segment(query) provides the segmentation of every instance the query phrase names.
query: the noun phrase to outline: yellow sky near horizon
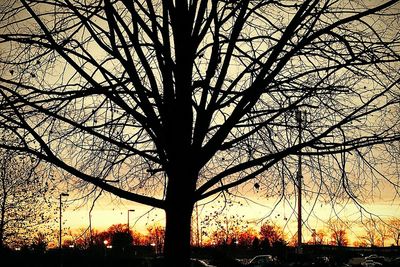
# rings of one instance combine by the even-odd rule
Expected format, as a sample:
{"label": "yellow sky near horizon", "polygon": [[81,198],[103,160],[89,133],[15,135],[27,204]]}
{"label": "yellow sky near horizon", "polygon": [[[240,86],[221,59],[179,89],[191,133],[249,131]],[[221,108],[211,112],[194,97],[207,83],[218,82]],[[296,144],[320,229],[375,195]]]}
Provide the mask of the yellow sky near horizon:
{"label": "yellow sky near horizon", "polygon": [[[97,202],[91,214],[92,229],[101,230],[105,230],[110,226],[114,224],[127,224],[128,218],[128,210],[136,210],[133,212],[129,212],[130,228],[145,234],[148,226],[155,224],[164,225],[165,221],[164,211],[135,203],[126,201],[114,201],[105,196]],[[236,215],[243,216],[243,223],[250,221],[249,226],[258,230],[262,223],[268,221],[279,225],[283,227],[288,239],[297,232],[296,214],[288,204],[279,203],[273,210],[275,204],[273,199],[253,199],[260,204],[250,203],[234,204],[227,208],[222,212],[222,216],[227,215]],[[329,219],[334,220],[338,218],[348,221],[353,221],[352,226],[348,233],[350,238],[350,244],[363,234],[360,223],[361,216],[360,209],[353,204],[348,204],[344,206],[338,205],[333,209],[331,204],[317,203],[312,210],[310,203],[304,203],[303,208],[303,243],[311,239],[311,233],[312,229],[321,230],[326,228],[326,224]],[[89,228],[89,205],[75,209],[72,202],[63,213],[63,226],[72,230]],[[368,211],[379,216],[383,219],[388,219],[394,217],[400,217],[400,200],[397,199],[393,202],[381,200],[373,204],[364,204],[363,207]],[[222,207],[213,202],[204,206],[199,206],[199,216],[200,220],[212,212],[218,210]],[[368,214],[363,212],[364,219],[368,219]]]}

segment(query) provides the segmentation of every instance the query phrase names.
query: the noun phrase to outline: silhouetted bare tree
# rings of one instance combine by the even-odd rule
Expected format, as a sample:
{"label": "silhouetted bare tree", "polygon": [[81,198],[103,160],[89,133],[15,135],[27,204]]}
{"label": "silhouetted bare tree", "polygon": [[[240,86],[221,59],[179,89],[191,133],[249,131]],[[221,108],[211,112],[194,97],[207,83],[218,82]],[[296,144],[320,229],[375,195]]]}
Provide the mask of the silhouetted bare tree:
{"label": "silhouetted bare tree", "polygon": [[379,234],[377,230],[377,220],[375,219],[368,219],[361,224],[364,229],[365,235],[362,237],[367,245],[372,247],[380,245]]}
{"label": "silhouetted bare tree", "polygon": [[348,229],[350,229],[350,224],[347,222],[342,221],[338,220],[329,220],[327,224],[327,226],[330,232],[331,241],[329,242],[333,245],[340,246],[347,246],[349,242],[348,237]]}
{"label": "silhouetted bare tree", "polygon": [[42,175],[47,172],[39,169],[37,160],[28,155],[19,154],[14,151],[7,151],[0,148],[0,250],[4,246],[15,248],[14,247],[28,246],[37,241],[35,235],[35,231],[38,238],[43,234],[48,234],[52,231],[49,227],[52,223],[54,219],[54,213],[56,209],[56,205],[52,205],[49,198],[54,187],[47,182],[43,182]]}
{"label": "silhouetted bare tree", "polygon": [[[399,102],[399,5],[397,0],[380,3],[359,0],[319,1],[218,0],[165,1],[157,0],[96,0],[88,1],[66,0],[2,1],[0,31],[1,61],[0,72],[0,127],[21,139],[19,147],[4,143],[0,147],[29,152],[81,179],[83,185],[98,187],[117,196],[166,210],[165,255],[171,266],[186,266],[189,260],[190,220],[194,202],[217,194],[228,194],[239,185],[251,181],[260,189],[283,195],[287,193],[286,184],[295,182],[292,176],[299,153],[311,169],[307,192],[316,192],[330,201],[346,195],[356,200],[363,196],[357,188],[373,185],[376,179],[387,179],[397,185],[397,180],[366,171],[385,154],[372,154],[381,148],[380,144],[399,140],[399,133],[394,127],[400,118],[391,112]],[[306,118],[298,116],[296,121],[296,109],[307,113]],[[348,173],[357,166],[359,172]]]}
{"label": "silhouetted bare tree", "polygon": [[267,246],[272,246],[276,243],[283,242],[281,241],[285,240],[285,235],[282,229],[278,225],[271,223],[268,222],[261,225],[260,229],[260,233],[261,245],[264,241]]}
{"label": "silhouetted bare tree", "polygon": [[383,220],[379,218],[370,218],[360,223],[363,229],[365,234],[362,238],[363,238],[365,243],[370,246],[380,246],[385,247],[385,241],[392,237],[396,243],[397,242],[393,232],[396,228],[396,220],[391,220],[388,222]]}
{"label": "silhouetted bare tree", "polygon": [[164,227],[155,224],[148,227],[147,228],[147,245],[155,246],[154,247],[154,249],[157,254],[161,253],[163,251],[165,235],[165,231]]}
{"label": "silhouetted bare tree", "polygon": [[389,233],[393,240],[395,245],[398,246],[400,245],[400,219],[398,218],[391,218],[389,222]]}

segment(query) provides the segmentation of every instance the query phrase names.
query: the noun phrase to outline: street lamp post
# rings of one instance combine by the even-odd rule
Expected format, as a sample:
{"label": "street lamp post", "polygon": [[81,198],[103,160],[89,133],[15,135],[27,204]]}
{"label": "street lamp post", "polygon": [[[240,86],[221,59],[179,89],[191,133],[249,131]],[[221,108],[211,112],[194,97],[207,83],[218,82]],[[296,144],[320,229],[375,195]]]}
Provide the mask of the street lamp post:
{"label": "street lamp post", "polygon": [[93,239],[92,226],[92,222],[91,209],[89,212],[89,228],[90,240],[89,238],[90,243],[89,244],[90,248],[92,247],[93,243]]}
{"label": "street lamp post", "polygon": [[109,247],[109,241],[108,240],[104,240],[103,242],[104,246],[104,255],[106,258],[107,254],[107,250]]}
{"label": "street lamp post", "polygon": [[129,216],[129,212],[133,212],[136,210],[132,209],[129,209],[127,212],[127,217],[128,221],[127,219],[128,232],[130,233],[130,223]]}
{"label": "street lamp post", "polygon": [[59,217],[60,215],[59,220],[59,248],[61,251],[62,237],[62,197],[65,196],[69,196],[69,194],[65,193],[61,193],[59,196]]}

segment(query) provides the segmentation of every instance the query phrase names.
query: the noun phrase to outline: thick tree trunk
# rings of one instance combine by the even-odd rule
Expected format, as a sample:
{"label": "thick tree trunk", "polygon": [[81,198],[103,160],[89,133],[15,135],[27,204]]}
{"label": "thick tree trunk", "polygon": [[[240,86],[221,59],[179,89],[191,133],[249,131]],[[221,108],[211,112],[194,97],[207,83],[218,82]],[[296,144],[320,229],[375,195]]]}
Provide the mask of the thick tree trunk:
{"label": "thick tree trunk", "polygon": [[[190,254],[191,250],[190,245],[191,217],[194,205],[193,195],[197,178],[197,172],[193,171],[193,167],[189,161],[185,164],[170,165],[167,192],[165,200],[166,226],[164,251],[167,267],[190,267]],[[182,157],[181,162],[185,162]],[[188,155],[184,153],[180,153],[183,155]]]}
{"label": "thick tree trunk", "polygon": [[190,267],[190,238],[191,218],[193,207],[193,202],[183,200],[179,203],[171,204],[165,209],[166,215],[166,229],[165,238],[164,253],[166,261],[166,266],[171,267]]}

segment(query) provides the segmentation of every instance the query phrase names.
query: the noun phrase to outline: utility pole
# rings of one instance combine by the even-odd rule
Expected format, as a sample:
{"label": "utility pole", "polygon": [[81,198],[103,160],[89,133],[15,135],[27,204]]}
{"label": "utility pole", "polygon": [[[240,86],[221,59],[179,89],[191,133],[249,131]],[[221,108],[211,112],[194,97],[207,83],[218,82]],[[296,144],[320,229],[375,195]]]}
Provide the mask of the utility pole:
{"label": "utility pole", "polygon": [[[298,225],[297,248],[297,252],[302,255],[302,162],[301,149],[299,150],[298,161],[297,181],[298,197]],[[302,124],[303,120],[301,111],[300,110],[296,110],[295,116],[298,123],[299,137],[299,144],[301,144],[302,140]]]}

